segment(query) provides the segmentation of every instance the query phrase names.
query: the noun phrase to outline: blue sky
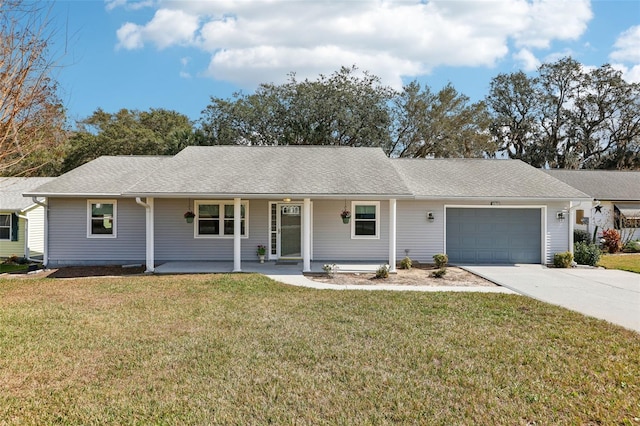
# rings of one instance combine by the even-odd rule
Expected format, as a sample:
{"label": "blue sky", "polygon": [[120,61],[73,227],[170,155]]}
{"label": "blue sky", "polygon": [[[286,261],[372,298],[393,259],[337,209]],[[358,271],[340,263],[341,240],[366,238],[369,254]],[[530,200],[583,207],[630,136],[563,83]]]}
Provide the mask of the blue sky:
{"label": "blue sky", "polygon": [[570,55],[588,68],[610,63],[622,71],[628,81],[640,82],[640,0],[454,0],[426,1],[351,0],[339,1],[305,0],[217,0],[213,1],[113,0],[72,0],[52,2],[51,19],[56,33],[52,52],[60,66],[56,75],[70,120],[86,118],[99,108],[111,113],[123,108],[144,110],[162,108],[178,111],[196,121],[212,96],[226,98],[236,91],[252,92],[262,82],[283,83],[292,70],[300,78],[316,78],[320,73],[329,74],[343,66],[355,65],[382,78],[383,83],[399,89],[407,82],[417,80],[436,90],[449,83],[473,100],[480,100],[487,94],[489,83],[497,74],[518,71],[534,72],[538,65]]}

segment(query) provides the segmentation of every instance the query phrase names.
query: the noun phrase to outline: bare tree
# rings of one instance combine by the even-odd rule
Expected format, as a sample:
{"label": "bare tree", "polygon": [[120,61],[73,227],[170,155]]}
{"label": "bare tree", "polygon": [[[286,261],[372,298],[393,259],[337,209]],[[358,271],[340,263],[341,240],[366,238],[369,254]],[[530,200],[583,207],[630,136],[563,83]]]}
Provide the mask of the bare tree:
{"label": "bare tree", "polygon": [[53,36],[50,26],[49,13],[50,7],[42,3],[18,0],[0,0],[0,174],[32,174],[34,170],[50,161],[51,155],[37,155],[59,144],[64,136],[64,111],[57,95],[57,85],[51,74],[54,68],[54,62],[48,55]]}

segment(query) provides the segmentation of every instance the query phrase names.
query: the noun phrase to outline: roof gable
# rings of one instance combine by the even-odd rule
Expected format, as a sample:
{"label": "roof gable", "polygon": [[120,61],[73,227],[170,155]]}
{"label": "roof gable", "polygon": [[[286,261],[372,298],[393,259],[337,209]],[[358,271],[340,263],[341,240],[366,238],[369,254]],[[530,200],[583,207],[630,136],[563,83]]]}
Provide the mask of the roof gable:
{"label": "roof gable", "polygon": [[545,170],[546,173],[588,194],[593,198],[601,200],[622,201],[633,201],[640,200],[640,171],[622,171],[600,170],[578,170],[552,169],[550,170]]}

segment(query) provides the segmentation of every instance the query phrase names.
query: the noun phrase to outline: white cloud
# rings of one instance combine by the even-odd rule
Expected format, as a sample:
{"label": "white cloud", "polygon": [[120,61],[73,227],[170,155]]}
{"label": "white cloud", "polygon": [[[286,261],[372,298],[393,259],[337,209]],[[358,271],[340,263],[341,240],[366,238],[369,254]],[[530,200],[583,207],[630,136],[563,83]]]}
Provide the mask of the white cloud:
{"label": "white cloud", "polygon": [[622,72],[622,75],[625,80],[630,83],[640,83],[640,65],[635,65],[631,67],[628,67],[623,64],[617,64],[613,63],[615,64],[611,64],[612,68],[613,68]]}
{"label": "white cloud", "polygon": [[541,64],[541,63],[529,49],[522,49],[512,56],[515,60],[522,64],[522,69],[527,72],[536,70]]}
{"label": "white cloud", "polygon": [[622,33],[616,41],[614,45],[615,50],[610,54],[610,58],[615,61],[630,63],[640,64],[640,26],[634,26]]}
{"label": "white cloud", "polygon": [[162,2],[152,19],[145,24],[126,23],[118,31],[119,47],[129,50],[152,44],[161,49],[176,45],[196,47],[212,55],[207,73],[215,78],[251,86],[264,81],[282,82],[291,70],[301,77],[312,77],[354,64],[382,78],[384,83],[399,87],[402,77],[413,77],[427,73],[438,66],[493,66],[509,55],[509,45],[512,40],[520,49],[512,57],[530,67],[537,61],[533,49],[547,48],[553,40],[575,39],[581,35],[592,16],[588,0],[506,0],[484,1],[466,0],[402,1],[380,0],[338,1],[328,2],[293,0],[217,0],[216,1]]}
{"label": "white cloud", "polygon": [[130,50],[135,49],[142,48],[143,46],[141,27],[135,24],[127,22],[123,25],[117,30],[117,37],[119,41],[117,48],[122,48]]}
{"label": "white cloud", "polygon": [[123,7],[127,10],[138,10],[146,7],[150,7],[154,5],[154,0],[141,0],[137,1],[119,0],[105,0],[105,6],[108,11],[112,10],[119,7]]}

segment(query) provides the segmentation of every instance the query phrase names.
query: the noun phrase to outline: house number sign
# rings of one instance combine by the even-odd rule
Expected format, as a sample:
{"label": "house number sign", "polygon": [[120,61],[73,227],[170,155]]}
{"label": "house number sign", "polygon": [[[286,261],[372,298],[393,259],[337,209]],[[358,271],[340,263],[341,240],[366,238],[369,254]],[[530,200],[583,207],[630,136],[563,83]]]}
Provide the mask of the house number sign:
{"label": "house number sign", "polygon": [[282,214],[287,215],[300,215],[300,206],[291,205],[289,206],[282,206]]}

